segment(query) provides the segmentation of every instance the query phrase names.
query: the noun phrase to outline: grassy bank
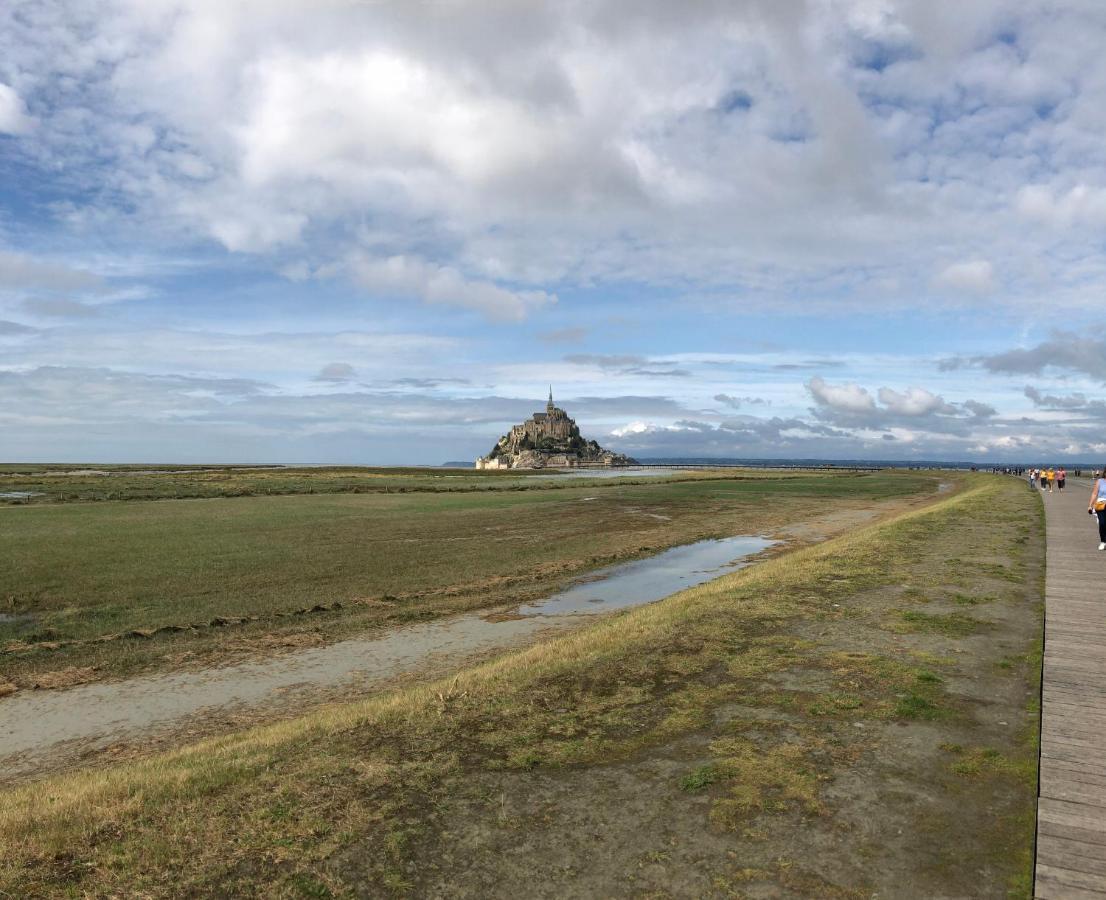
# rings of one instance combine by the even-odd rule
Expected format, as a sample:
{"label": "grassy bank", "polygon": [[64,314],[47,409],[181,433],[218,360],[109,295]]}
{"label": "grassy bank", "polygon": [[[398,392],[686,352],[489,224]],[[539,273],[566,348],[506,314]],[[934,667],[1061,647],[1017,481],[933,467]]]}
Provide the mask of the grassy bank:
{"label": "grassy bank", "polygon": [[765,563],[459,675],[449,682],[319,711],[305,718],[222,738],[123,767],[52,779],[0,797],[0,884],[12,895],[82,895],[363,896],[450,893],[456,896],[567,894],[585,884],[596,893],[854,897],[912,889],[918,895],[1027,895],[1033,823],[1043,550],[1039,500],[1013,480],[993,478],[943,503]]}
{"label": "grassy bank", "polygon": [[45,504],[0,510],[0,649],[0,676],[19,684],[52,684],[167,666],[178,660],[270,647],[274,636],[321,641],[375,625],[424,619],[450,612],[528,599],[549,593],[566,580],[600,566],[702,538],[763,532],[843,508],[932,491],[936,478],[917,474],[879,474],[696,478],[635,484],[599,483],[553,490],[313,494],[206,500]]}

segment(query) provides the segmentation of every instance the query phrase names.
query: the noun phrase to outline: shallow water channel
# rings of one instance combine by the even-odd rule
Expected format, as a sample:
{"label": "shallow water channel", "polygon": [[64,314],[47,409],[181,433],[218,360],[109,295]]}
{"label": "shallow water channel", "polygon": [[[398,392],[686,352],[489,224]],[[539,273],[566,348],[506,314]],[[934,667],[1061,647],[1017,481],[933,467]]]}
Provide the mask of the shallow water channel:
{"label": "shallow water channel", "polygon": [[706,582],[748,564],[745,560],[775,543],[762,537],[735,537],[674,547],[652,557],[598,570],[560,593],[513,611],[518,615],[504,616],[472,613],[393,629],[379,636],[352,639],[256,661],[204,670],[142,676],[127,680],[48,691],[22,691],[0,701],[0,759],[8,776],[29,775],[46,764],[157,731],[170,730],[204,719],[269,709],[284,710],[310,699],[377,684],[398,676],[448,671],[477,654],[517,647],[580,625],[596,614],[650,603],[688,587]]}

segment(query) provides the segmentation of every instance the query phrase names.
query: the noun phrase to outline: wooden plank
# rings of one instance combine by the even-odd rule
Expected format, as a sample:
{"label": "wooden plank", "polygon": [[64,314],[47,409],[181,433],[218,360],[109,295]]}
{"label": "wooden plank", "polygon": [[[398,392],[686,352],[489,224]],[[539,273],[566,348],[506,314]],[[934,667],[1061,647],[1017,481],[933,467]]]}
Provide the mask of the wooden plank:
{"label": "wooden plank", "polygon": [[[1056,845],[1050,844],[1047,848],[1043,848],[1038,857],[1039,863],[1054,868],[1073,870],[1106,877],[1106,862],[1091,855],[1085,855],[1072,851],[1068,845]],[[1098,849],[1091,847],[1091,851]]]}
{"label": "wooden plank", "polygon": [[1106,877],[1095,873],[1055,867],[1038,863],[1037,869],[1038,873],[1053,876],[1061,883],[1074,888],[1089,891],[1097,891],[1106,897]]}
{"label": "wooden plank", "polygon": [[1080,889],[1056,878],[1050,868],[1043,873],[1038,870],[1034,892],[1034,896],[1040,900],[1101,900],[1106,896],[1106,892]]}
{"label": "wooden plank", "polygon": [[1035,895],[1042,898],[1106,898],[1106,553],[1100,554],[1085,512],[1086,493],[1073,481],[1074,492],[1044,496],[1047,534],[1044,650],[1042,696],[1042,725]]}

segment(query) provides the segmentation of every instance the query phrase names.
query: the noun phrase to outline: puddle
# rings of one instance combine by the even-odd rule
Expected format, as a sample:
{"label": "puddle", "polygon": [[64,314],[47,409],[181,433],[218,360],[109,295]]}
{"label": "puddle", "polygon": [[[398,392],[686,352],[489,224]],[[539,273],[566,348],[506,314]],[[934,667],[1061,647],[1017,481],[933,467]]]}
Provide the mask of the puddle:
{"label": "puddle", "polygon": [[0,492],[0,499],[12,499],[17,500],[28,499],[39,496],[44,496],[43,492],[25,491],[8,491],[4,492]]}
{"label": "puddle", "polygon": [[597,571],[589,579],[547,599],[520,607],[517,614],[545,616],[603,612],[650,603],[686,588],[700,584],[747,565],[742,560],[772,546],[775,541],[759,537],[734,537],[723,539],[702,541],[669,549],[649,558],[618,565]]}
{"label": "puddle", "polygon": [[[369,689],[390,678],[413,673],[443,673],[462,665],[476,654],[511,649],[580,626],[597,614],[650,603],[683,589],[716,578],[747,564],[743,560],[776,542],[757,536],[703,541],[666,550],[653,557],[602,569],[566,590],[537,603],[525,605],[506,618],[489,618],[487,611],[395,628],[377,637],[353,639],[265,659],[194,672],[180,672],[142,676],[120,682],[96,683],[49,691],[21,691],[0,701],[0,769],[16,779],[42,770],[43,766],[124,741],[186,725],[200,717],[294,708],[335,689]],[[0,613],[0,622],[14,617]]]}

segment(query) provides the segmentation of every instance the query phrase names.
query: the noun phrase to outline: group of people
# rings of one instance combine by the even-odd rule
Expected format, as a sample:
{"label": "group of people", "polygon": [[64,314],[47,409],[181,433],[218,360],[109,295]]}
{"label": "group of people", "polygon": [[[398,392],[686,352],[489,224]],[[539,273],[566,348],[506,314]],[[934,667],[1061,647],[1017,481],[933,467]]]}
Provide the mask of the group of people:
{"label": "group of people", "polygon": [[[1106,465],[1101,469],[1095,469],[1092,474],[1092,487],[1087,510],[1088,514],[1096,515],[1100,541],[1098,551],[1106,551]],[[1025,470],[1014,469],[1010,474],[1025,474],[1030,488],[1036,490],[1037,488],[1048,493],[1055,491],[1063,492],[1068,472],[1062,467],[1057,468],[1033,468]],[[1084,473],[1078,469],[1073,473],[1078,477]]]}
{"label": "group of people", "polygon": [[1050,493],[1055,489],[1060,492],[1064,492],[1067,474],[1064,468],[1036,468],[1028,470],[1028,482],[1031,489],[1039,486],[1041,490]]}

